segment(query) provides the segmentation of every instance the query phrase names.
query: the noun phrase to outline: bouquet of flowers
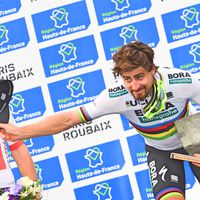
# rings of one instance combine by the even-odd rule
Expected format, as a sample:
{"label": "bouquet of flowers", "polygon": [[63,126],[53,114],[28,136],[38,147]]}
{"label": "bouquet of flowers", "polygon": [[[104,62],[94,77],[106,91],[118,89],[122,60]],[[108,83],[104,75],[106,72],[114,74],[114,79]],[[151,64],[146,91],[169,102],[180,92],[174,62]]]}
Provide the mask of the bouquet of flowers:
{"label": "bouquet of flowers", "polygon": [[43,190],[39,180],[35,181],[33,181],[28,177],[21,177],[16,183],[16,184],[8,188],[6,188],[0,189],[0,200],[41,200],[42,198],[42,192]]}

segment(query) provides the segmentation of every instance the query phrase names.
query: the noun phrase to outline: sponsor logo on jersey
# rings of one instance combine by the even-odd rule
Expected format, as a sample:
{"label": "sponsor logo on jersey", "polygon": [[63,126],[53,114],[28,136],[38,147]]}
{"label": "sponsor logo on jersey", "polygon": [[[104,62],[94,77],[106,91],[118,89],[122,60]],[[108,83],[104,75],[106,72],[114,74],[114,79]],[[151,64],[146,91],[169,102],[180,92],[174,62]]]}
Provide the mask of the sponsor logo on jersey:
{"label": "sponsor logo on jersey", "polygon": [[128,92],[123,85],[117,87],[111,88],[108,89],[109,95],[110,98],[114,98],[117,97],[122,96],[128,93]]}
{"label": "sponsor logo on jersey", "polygon": [[187,72],[180,72],[178,73],[168,74],[169,84],[185,84],[192,83],[192,80],[190,74]]}

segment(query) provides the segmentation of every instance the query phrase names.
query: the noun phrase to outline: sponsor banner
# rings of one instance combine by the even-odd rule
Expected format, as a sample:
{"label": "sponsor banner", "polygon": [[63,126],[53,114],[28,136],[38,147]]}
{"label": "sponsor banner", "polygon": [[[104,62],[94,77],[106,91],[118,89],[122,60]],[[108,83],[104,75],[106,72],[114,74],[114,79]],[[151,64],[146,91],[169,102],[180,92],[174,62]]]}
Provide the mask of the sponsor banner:
{"label": "sponsor banner", "polygon": [[93,0],[98,21],[99,26],[100,25],[108,23],[130,17],[134,16],[148,12],[151,6],[151,1],[149,0],[138,1],[124,0],[100,0],[102,1],[97,0]]}
{"label": "sponsor banner", "polygon": [[[177,68],[189,71],[191,73],[195,74],[200,72],[200,42],[195,42],[197,43],[194,43],[186,45],[173,49],[170,50],[171,55],[174,67]],[[181,60],[180,58],[181,55]]]}
{"label": "sponsor banner", "polygon": [[114,129],[116,121],[111,120],[107,120],[102,117],[100,120],[91,121],[86,123],[84,123],[74,126],[68,130],[67,130],[63,132],[62,133],[64,141],[68,141],[78,139],[80,139],[80,137],[83,137],[88,135],[101,133],[107,131],[105,132],[110,133],[110,131]]}
{"label": "sponsor banner", "polygon": [[2,64],[2,66],[0,63],[0,79],[7,80],[15,81],[21,79],[25,79],[31,77],[35,75],[33,71],[33,68],[31,67],[18,66],[14,63],[10,63],[6,64]]}
{"label": "sponsor banner", "polygon": [[[62,183],[64,179],[60,164],[58,157],[54,157],[52,158],[51,158],[34,163],[37,175],[37,178],[41,180],[41,184],[42,184],[44,190],[47,190],[61,186]],[[17,167],[12,169],[15,179],[15,180],[19,179],[21,176]]]}
{"label": "sponsor banner", "polygon": [[82,31],[87,29],[90,24],[90,21],[87,8],[85,1],[81,1],[74,3],[60,7],[38,13],[32,15],[32,18],[34,26],[37,39],[38,42],[42,42],[48,40],[66,35],[72,34],[76,32]]}
{"label": "sponsor banner", "polygon": [[[200,14],[199,16],[200,8],[200,4],[196,4],[198,5],[195,5],[178,10],[164,14],[162,15],[162,19],[164,26],[165,31],[168,43],[191,37],[200,34]],[[169,22],[173,22],[174,23],[169,23]]]}
{"label": "sponsor banner", "polygon": [[152,187],[151,184],[149,177],[149,170],[147,169],[145,170],[143,170],[135,173],[139,189],[141,197],[142,200],[155,200],[153,193]]}
{"label": "sponsor banner", "polygon": [[131,136],[127,138],[127,140],[129,148],[131,155],[133,165],[135,165],[142,164],[147,162],[145,147],[145,144],[144,139],[141,135],[137,134],[138,135]]}
{"label": "sponsor banner", "polygon": [[[54,141],[53,136],[44,136],[46,137],[34,138],[23,140],[23,141],[28,148],[29,152],[31,156],[39,155],[44,153],[52,151],[52,150],[54,146]],[[9,157],[8,156],[9,161],[13,161],[13,157],[12,159],[10,151],[8,153]]]}
{"label": "sponsor banner", "polygon": [[172,74],[168,74],[169,82],[169,84],[188,84],[192,83],[191,74],[190,76],[189,72],[185,71],[185,72],[174,73]]}
{"label": "sponsor banner", "polygon": [[22,18],[1,24],[0,25],[0,54],[15,50],[26,47],[29,41],[29,37],[27,28],[26,23],[24,18]]}
{"label": "sponsor banner", "polygon": [[[53,106],[55,112],[69,108],[82,105],[90,102],[94,100],[99,93],[104,89],[105,89],[105,85],[102,72],[101,70],[97,70],[97,71],[92,72],[80,75],[80,76],[73,77],[52,83],[48,84],[48,86]],[[94,84],[95,82],[95,86],[94,88]]]}
{"label": "sponsor banner", "polygon": [[85,199],[94,200],[110,200],[114,199],[119,200],[132,200],[134,199],[130,183],[129,178],[127,175],[126,176],[122,176],[120,177],[107,180],[86,186],[78,188],[74,190],[75,192],[76,200],[81,200]]}
{"label": "sponsor banner", "polygon": [[24,121],[33,119],[38,117],[43,116],[44,112],[46,111],[46,107],[44,101],[42,92],[40,87],[36,87],[31,89],[13,94],[9,105],[10,111],[16,123],[22,122]]}
{"label": "sponsor banner", "polygon": [[[136,40],[142,41],[147,44],[152,48],[156,47],[159,41],[159,37],[156,25],[155,20],[154,18],[149,19],[131,24],[127,24],[127,25],[115,28],[105,31],[101,32],[101,36],[103,43],[104,49],[106,56],[106,60],[108,60],[112,59],[112,55],[123,45]],[[110,37],[111,38],[113,39],[111,41]]]}
{"label": "sponsor banner", "polygon": [[0,17],[2,17],[13,14],[18,12],[21,7],[21,3],[20,0],[11,1],[7,0],[8,1],[1,1],[0,4]]}
{"label": "sponsor banner", "polygon": [[66,154],[66,158],[69,168],[72,181],[73,182],[79,181],[93,177],[102,175],[116,171],[121,170],[123,167],[125,162],[124,159],[120,143],[118,140],[106,143],[95,146],[90,147],[70,153]]}
{"label": "sponsor banner", "polygon": [[86,37],[80,38],[76,40],[70,41],[60,44],[45,48],[41,49],[40,48],[40,53],[46,77],[48,77],[74,70],[84,67],[87,67],[95,64],[98,58],[98,55],[94,39],[94,36],[88,36]]}

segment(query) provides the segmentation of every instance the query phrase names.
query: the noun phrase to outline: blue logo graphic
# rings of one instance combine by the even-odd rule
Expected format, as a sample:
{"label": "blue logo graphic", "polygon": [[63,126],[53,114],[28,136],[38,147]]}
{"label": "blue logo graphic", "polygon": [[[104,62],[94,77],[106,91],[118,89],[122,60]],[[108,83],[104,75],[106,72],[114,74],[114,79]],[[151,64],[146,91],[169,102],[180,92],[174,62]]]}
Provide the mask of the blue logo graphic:
{"label": "blue logo graphic", "polygon": [[[168,13],[162,15],[162,18],[168,43],[170,43],[179,40],[197,35],[199,35],[200,33],[200,17],[199,13],[200,9],[200,4],[198,4],[193,6],[178,10]],[[170,21],[172,22],[173,20],[173,23],[169,23]]]}
{"label": "blue logo graphic", "polygon": [[11,113],[17,123],[32,119],[39,117],[43,115],[46,109],[46,108],[43,97],[42,92],[40,87],[36,87],[38,88],[34,88],[22,92],[13,94],[9,105]]}
{"label": "blue logo graphic", "polygon": [[66,158],[69,168],[72,181],[73,182],[74,182],[101,175],[105,174],[122,169],[123,166],[125,162],[124,159],[119,141],[113,141],[96,146],[90,147],[89,148],[70,153],[66,154]]}
{"label": "blue logo graphic", "polygon": [[[35,163],[35,167],[38,179],[40,179],[44,190],[46,190],[58,187],[62,184],[63,180],[64,180],[60,164],[58,157],[55,157],[40,161]],[[18,168],[13,168],[12,170],[14,174],[15,180],[19,179],[20,178],[20,174]]]}
{"label": "blue logo graphic", "polygon": [[133,126],[129,123],[127,119],[124,115],[120,115],[120,117],[122,122],[123,128],[125,131],[133,129]]}
{"label": "blue logo graphic", "polygon": [[142,164],[147,162],[145,147],[145,143],[143,137],[141,135],[137,134],[138,135],[134,135],[127,138],[128,144],[130,151],[133,164],[134,165]]}
{"label": "blue logo graphic", "polygon": [[95,64],[98,58],[97,50],[93,36],[89,36],[75,40],[67,42],[53,46],[42,49],[40,51],[41,56],[45,73],[47,77],[66,72],[89,66]]}
{"label": "blue logo graphic", "polygon": [[140,191],[141,199],[144,200],[154,200],[154,197],[151,184],[149,177],[149,171],[148,169],[146,170],[140,171],[135,173],[138,184],[139,189]]}
{"label": "blue logo graphic", "polygon": [[195,102],[191,100],[192,105],[192,107],[193,105],[197,112],[199,112],[200,110],[200,105]]}
{"label": "blue logo graphic", "polygon": [[[112,59],[112,55],[123,45],[133,41],[138,40],[142,41],[147,44],[153,48],[156,47],[159,41],[159,37],[156,26],[155,20],[156,19],[153,18],[138,22],[137,22],[133,24],[129,24],[124,26],[101,32],[102,41],[103,41],[104,50],[106,55],[106,59],[108,60]],[[113,39],[111,41],[110,37],[111,38]]]}
{"label": "blue logo graphic", "polygon": [[130,183],[129,178],[126,174],[126,176],[122,176],[117,178],[107,180],[103,182],[101,182],[86,186],[78,188],[74,190],[75,192],[76,200],[81,200],[85,199],[94,200],[119,200],[132,200],[134,199],[131,186]]}
{"label": "blue logo graphic", "polygon": [[99,25],[105,24],[108,23],[130,17],[134,16],[148,12],[151,6],[151,4],[150,0],[137,1],[127,0],[100,0],[102,1],[97,0],[93,0],[95,8],[98,21]]}
{"label": "blue logo graphic", "polygon": [[19,19],[2,24],[0,24],[0,54],[11,51],[26,47],[29,41],[29,37],[27,28],[26,23],[24,18],[20,18],[22,19]]}
{"label": "blue logo graphic", "polygon": [[[183,46],[170,50],[171,55],[173,62],[173,64],[175,68],[179,68],[185,70],[186,70],[194,74],[200,72],[200,42],[196,42],[198,43],[195,43]],[[181,58],[180,60],[180,56],[181,54]]]}
{"label": "blue logo graphic", "polygon": [[[24,142],[26,145],[28,149],[31,156],[33,156],[41,154],[48,152],[49,152],[53,149],[54,145],[54,141],[53,136],[44,136],[46,137],[34,138],[24,140]],[[11,156],[11,153],[12,152],[8,151],[9,158],[8,158],[10,162],[14,160],[13,159]]]}
{"label": "blue logo graphic", "polygon": [[20,0],[10,1],[9,0],[5,1],[1,0],[3,1],[0,1],[0,17],[1,17],[13,14],[18,12],[21,7],[21,3]]}
{"label": "blue logo graphic", "polygon": [[[80,75],[81,76],[72,77],[68,79],[63,80],[48,84],[50,94],[52,102],[54,108],[54,112],[77,106],[81,106],[82,105],[90,102],[94,100],[99,93],[104,89],[105,89],[105,85],[101,69],[96,71],[92,72]],[[95,86],[94,88],[94,84],[95,82]]]}
{"label": "blue logo graphic", "polygon": [[32,18],[38,42],[42,42],[48,40],[66,35],[81,31],[86,30],[90,24],[90,21],[85,1],[80,1],[75,3],[56,8],[46,11],[35,14],[32,15]]}

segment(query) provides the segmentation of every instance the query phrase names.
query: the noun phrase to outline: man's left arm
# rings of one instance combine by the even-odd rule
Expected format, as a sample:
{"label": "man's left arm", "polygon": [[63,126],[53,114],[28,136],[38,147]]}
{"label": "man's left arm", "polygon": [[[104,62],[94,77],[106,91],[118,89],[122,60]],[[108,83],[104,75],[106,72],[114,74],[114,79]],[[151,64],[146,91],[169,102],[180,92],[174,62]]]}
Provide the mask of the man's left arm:
{"label": "man's left arm", "polygon": [[35,180],[37,179],[36,171],[34,165],[33,161],[31,157],[27,147],[26,146],[23,142],[18,142],[19,145],[17,145],[17,143],[10,146],[11,151],[13,158],[15,161],[21,174],[21,176],[28,176],[30,179]]}

